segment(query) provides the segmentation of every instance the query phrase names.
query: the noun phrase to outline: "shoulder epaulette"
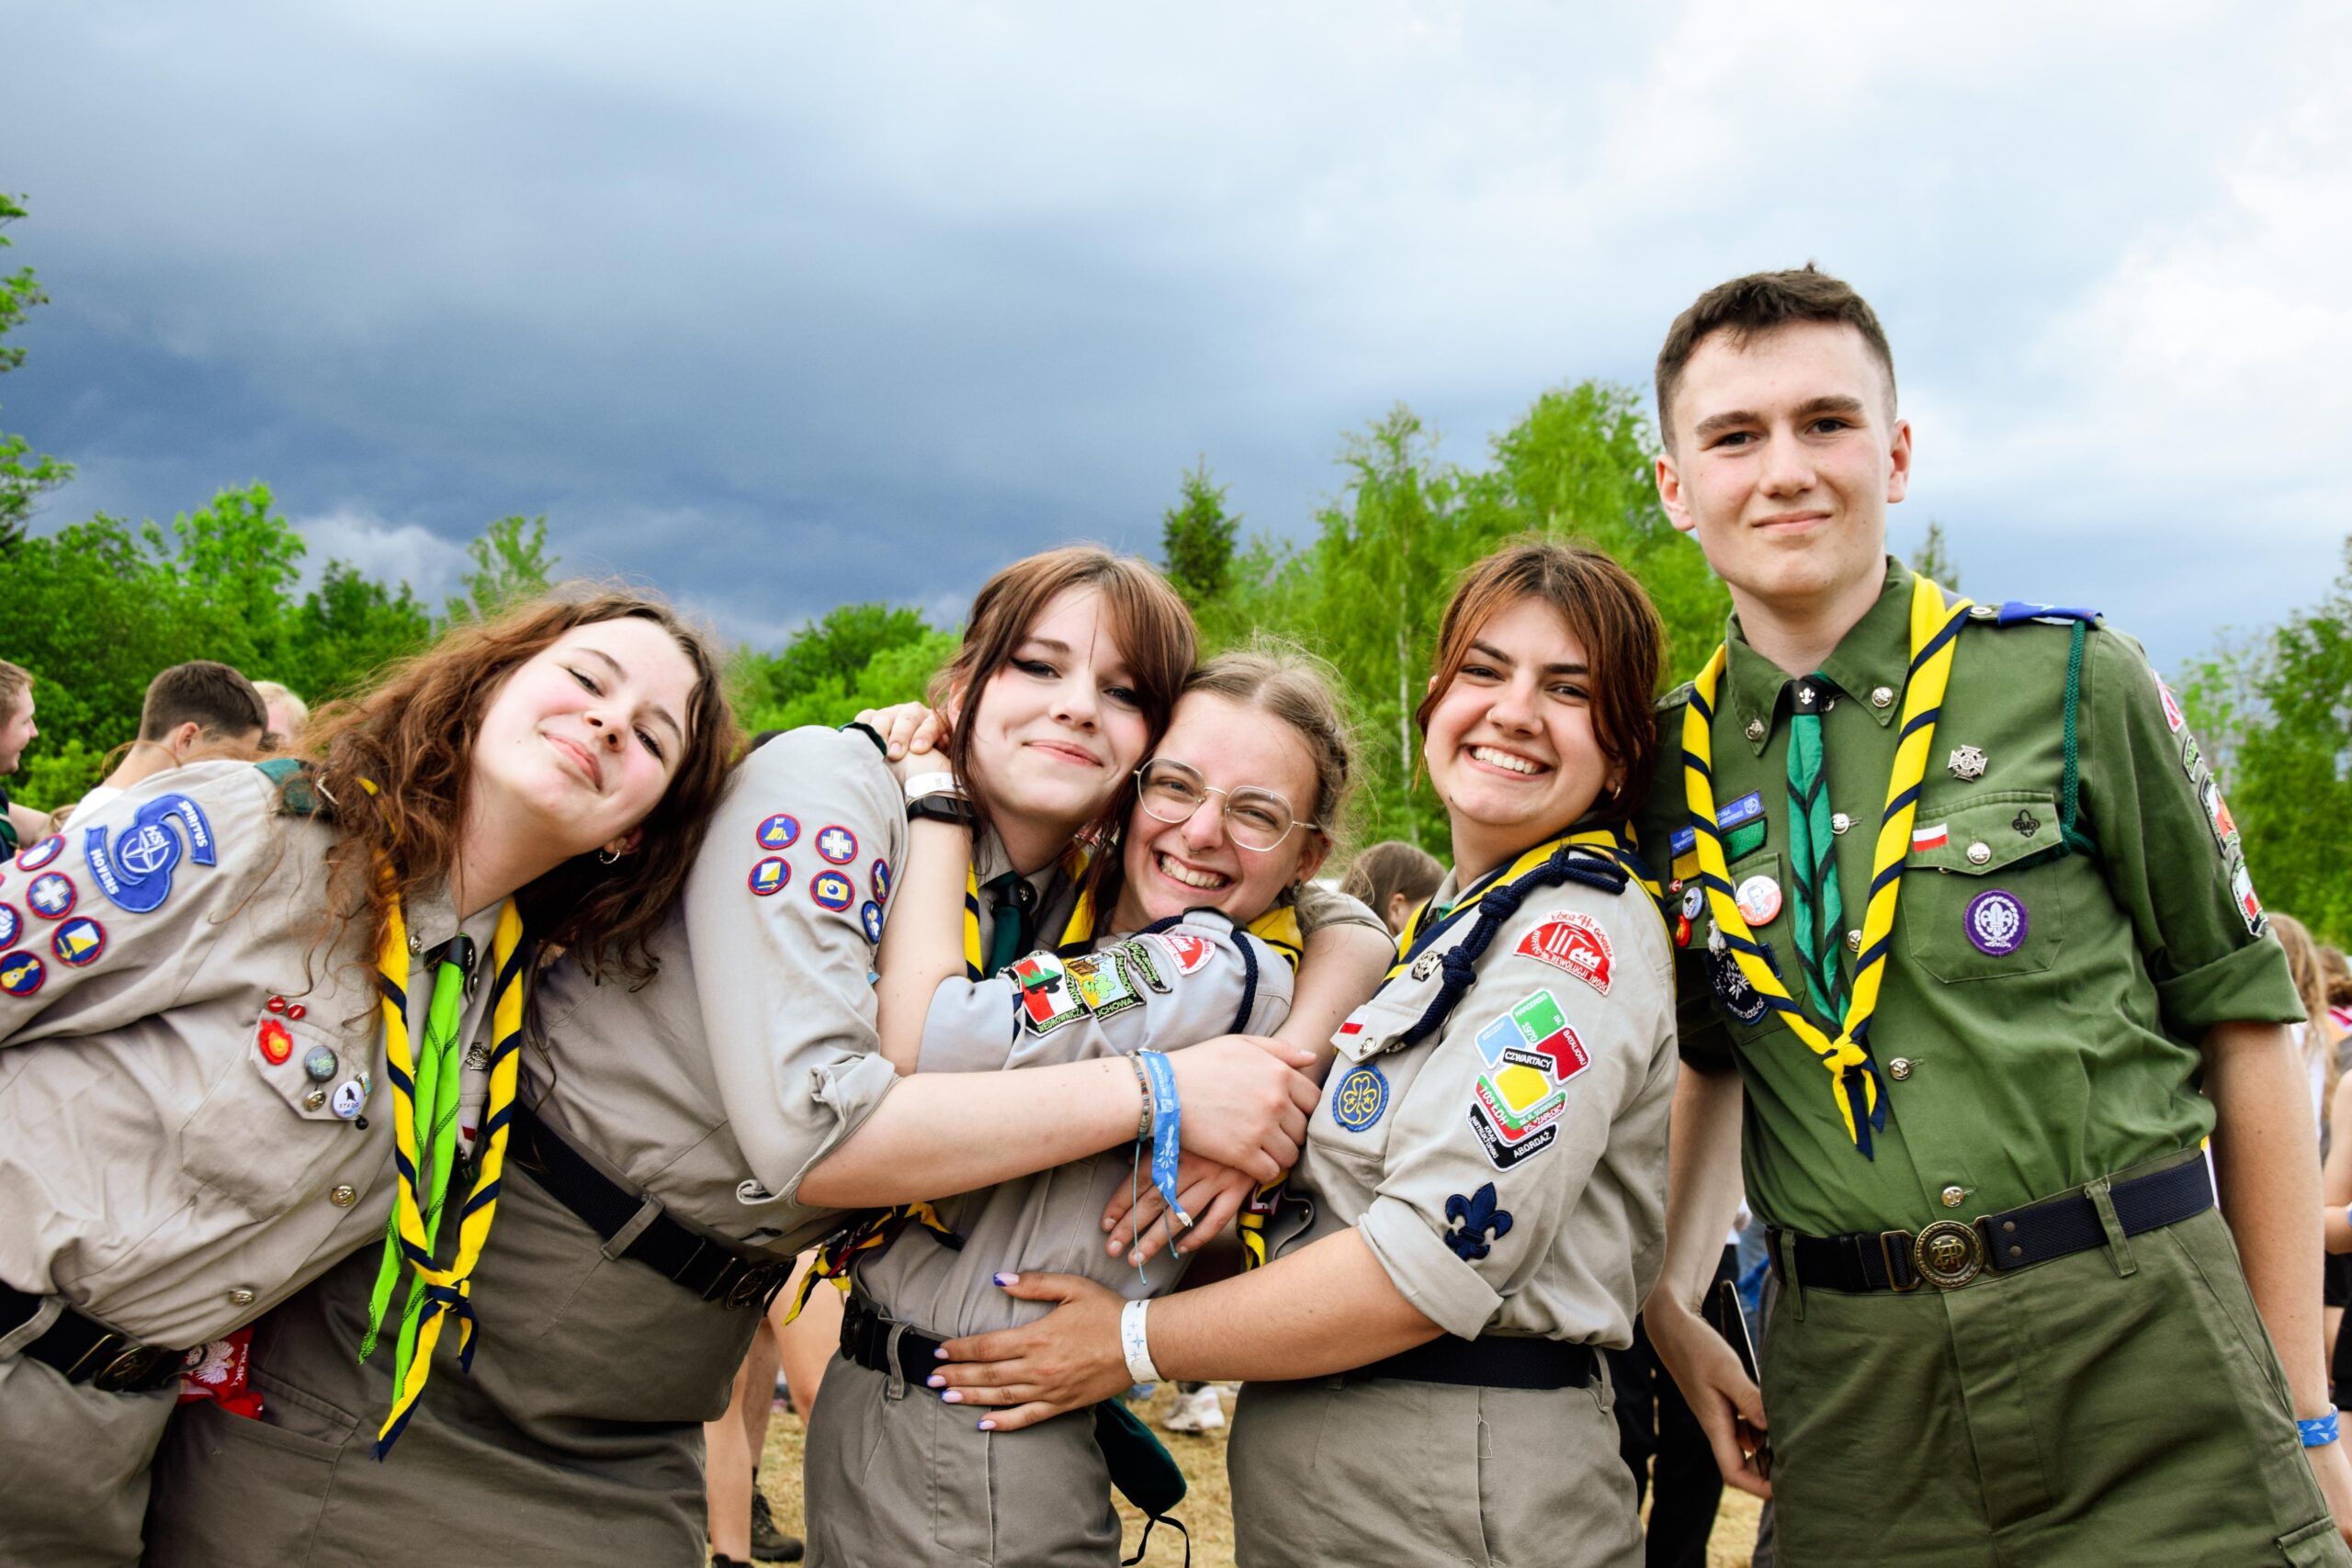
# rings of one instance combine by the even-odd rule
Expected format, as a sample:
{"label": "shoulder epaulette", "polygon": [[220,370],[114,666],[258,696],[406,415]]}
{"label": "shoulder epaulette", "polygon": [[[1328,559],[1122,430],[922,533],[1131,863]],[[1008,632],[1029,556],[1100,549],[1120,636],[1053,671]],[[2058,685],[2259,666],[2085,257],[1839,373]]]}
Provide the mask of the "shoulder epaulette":
{"label": "shoulder epaulette", "polygon": [[254,764],[277,788],[280,812],[300,818],[327,815],[327,805],[314,787],[310,764],[292,757],[275,757]]}
{"label": "shoulder epaulette", "polygon": [[2035,622],[2056,625],[2077,621],[2094,628],[2101,625],[2100,613],[2095,609],[2015,601],[2007,601],[1996,607],[1985,604],[1974,605],[1969,612],[1972,618],[2005,627]]}
{"label": "shoulder epaulette", "polygon": [[1694,691],[1694,682],[1686,681],[1656,699],[1653,704],[1655,712],[1665,713],[1686,704]]}

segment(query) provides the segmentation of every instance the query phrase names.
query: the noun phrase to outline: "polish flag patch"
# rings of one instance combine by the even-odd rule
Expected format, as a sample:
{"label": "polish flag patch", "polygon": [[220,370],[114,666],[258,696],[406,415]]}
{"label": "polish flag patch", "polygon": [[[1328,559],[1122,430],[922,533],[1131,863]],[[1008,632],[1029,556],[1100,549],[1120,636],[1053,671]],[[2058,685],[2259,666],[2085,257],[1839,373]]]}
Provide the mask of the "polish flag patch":
{"label": "polish flag patch", "polygon": [[1910,846],[1915,852],[1946,848],[1949,843],[1948,825],[1939,823],[1930,827],[1914,829]]}

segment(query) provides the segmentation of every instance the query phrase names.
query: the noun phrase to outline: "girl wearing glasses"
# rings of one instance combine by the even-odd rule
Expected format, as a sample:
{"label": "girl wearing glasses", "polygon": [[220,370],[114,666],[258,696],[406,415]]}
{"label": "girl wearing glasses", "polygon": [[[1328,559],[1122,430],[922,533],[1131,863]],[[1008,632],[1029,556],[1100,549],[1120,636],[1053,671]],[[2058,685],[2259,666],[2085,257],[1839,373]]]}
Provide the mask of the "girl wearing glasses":
{"label": "girl wearing glasses", "polygon": [[[1105,897],[1110,934],[1085,952],[1032,953],[990,980],[966,979],[956,943],[956,901],[969,840],[951,827],[918,822],[883,955],[882,1039],[905,1069],[944,1074],[1170,1049],[1232,1032],[1269,1033],[1291,1018],[1299,938],[1294,897],[1327,857],[1351,779],[1342,711],[1326,680],[1304,660],[1237,653],[1215,659],[1191,677],[1153,760],[1141,769]],[[811,1564],[964,1562],[1102,1565],[1118,1559],[1121,1532],[1096,1416],[1077,1410],[1012,1437],[992,1431],[989,1414],[928,1393],[938,1339],[1029,1320],[1043,1309],[1005,1296],[995,1281],[1033,1268],[1082,1273],[1125,1297],[1141,1297],[1172,1287],[1181,1264],[1148,1258],[1170,1233],[1163,1225],[1133,1253],[1104,1241],[1105,1205],[1151,1178],[1140,1144],[940,1203],[937,1217],[962,1240],[957,1249],[910,1233],[858,1269],[844,1350],[821,1384],[807,1445]],[[1351,902],[1340,955],[1324,964],[1297,1021],[1319,1039],[1375,981],[1394,953],[1372,915]],[[1189,1251],[1220,1229],[1255,1188],[1247,1177],[1193,1163],[1179,1177],[1181,1202],[1200,1222],[1177,1247]]]}
{"label": "girl wearing glasses", "polygon": [[1507,1562],[1623,1565],[1640,1562],[1640,1525],[1595,1353],[1629,1343],[1635,1312],[1660,1268],[1668,1101],[1675,1072],[1670,937],[1620,837],[1657,746],[1650,702],[1662,664],[1659,622],[1639,586],[1605,555],[1540,542],[1507,549],[1474,566],[1448,606],[1420,721],[1428,774],[1450,815],[1453,869],[1408,931],[1403,962],[1334,1037],[1340,1056],[1269,1235],[1270,1266],[1146,1306],[1127,1306],[1091,1280],[1025,1274],[1010,1293],[1063,1303],[1037,1324],[949,1344],[944,1382],[1012,1430],[1146,1376],[1246,1380],[1229,1452],[1238,1560],[1250,1564]]}

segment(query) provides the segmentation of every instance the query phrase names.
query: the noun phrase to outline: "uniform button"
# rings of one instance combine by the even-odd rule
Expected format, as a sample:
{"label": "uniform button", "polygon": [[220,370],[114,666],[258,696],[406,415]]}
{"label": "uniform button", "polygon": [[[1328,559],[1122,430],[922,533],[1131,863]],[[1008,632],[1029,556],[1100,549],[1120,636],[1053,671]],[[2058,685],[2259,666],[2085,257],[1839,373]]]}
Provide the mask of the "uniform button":
{"label": "uniform button", "polygon": [[1849,831],[1854,823],[1850,815],[1841,812],[1836,812],[1832,814],[1831,826],[1834,834],[1842,835]]}
{"label": "uniform button", "polygon": [[248,1306],[254,1303],[256,1298],[256,1292],[250,1288],[239,1287],[229,1291],[227,1298],[230,1303],[239,1307]]}
{"label": "uniform button", "polygon": [[1850,953],[1859,955],[1862,942],[1862,932],[1859,930],[1849,930],[1847,935],[1847,944]]}
{"label": "uniform button", "polygon": [[422,940],[419,934],[412,932],[408,937],[407,944],[410,952],[413,954],[422,952]]}
{"label": "uniform button", "polygon": [[1992,857],[1992,851],[1988,845],[1981,841],[1972,843],[1965,852],[1966,857],[1971,863],[1981,866],[1986,864]]}
{"label": "uniform button", "polygon": [[1767,727],[1762,719],[1750,719],[1746,728],[1746,736],[1751,742],[1763,740],[1767,733]]}
{"label": "uniform button", "polygon": [[1913,1069],[1913,1063],[1907,1058],[1899,1057],[1892,1060],[1889,1065],[1890,1076],[1898,1080],[1905,1080],[1910,1077]]}
{"label": "uniform button", "polygon": [[1966,1194],[1963,1189],[1956,1185],[1945,1187],[1939,1195],[1943,1205],[1949,1208],[1958,1208],[1965,1200]]}
{"label": "uniform button", "polygon": [[314,1088],[304,1096],[303,1104],[306,1110],[316,1111],[325,1104],[328,1091],[323,1088]]}
{"label": "uniform button", "polygon": [[1869,699],[1873,706],[1882,709],[1888,707],[1894,700],[1894,693],[1891,687],[1882,685],[1872,689]]}
{"label": "uniform button", "polygon": [[339,1208],[347,1208],[353,1205],[356,1198],[356,1189],[346,1184],[338,1184],[332,1189],[329,1194],[330,1202]]}

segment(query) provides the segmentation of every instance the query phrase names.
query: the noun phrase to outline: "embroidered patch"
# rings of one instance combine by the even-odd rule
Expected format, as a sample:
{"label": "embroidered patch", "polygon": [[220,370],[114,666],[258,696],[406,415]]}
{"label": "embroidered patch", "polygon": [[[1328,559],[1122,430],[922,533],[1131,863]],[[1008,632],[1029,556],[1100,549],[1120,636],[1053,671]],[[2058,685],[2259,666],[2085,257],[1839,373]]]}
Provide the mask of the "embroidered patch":
{"label": "embroidered patch", "polygon": [[887,904],[892,884],[890,867],[886,860],[878,858],[873,862],[869,870],[869,879],[874,900],[878,904]]}
{"label": "embroidered patch", "polygon": [[857,856],[857,841],[854,833],[848,829],[835,825],[820,829],[816,839],[816,848],[822,858],[836,865],[847,864]]}
{"label": "embroidered patch", "polygon": [[766,817],[755,829],[755,839],[760,847],[775,851],[787,849],[797,841],[800,834],[800,825],[796,817],[783,812]]}
{"label": "embroidered patch", "polygon": [[1364,1038],[1367,1025],[1365,1009],[1359,1009],[1346,1019],[1334,1032],[1331,1042],[1336,1048],[1343,1048]]}
{"label": "embroidered patch", "polygon": [[0,904],[0,951],[4,951],[16,945],[22,931],[22,918],[14,908],[6,904]]}
{"label": "embroidered patch", "polygon": [[876,903],[869,900],[860,908],[860,920],[870,942],[879,942],[883,931],[883,917],[880,906]]}
{"label": "embroidered patch", "polygon": [[1728,951],[1718,953],[1711,951],[1707,961],[1711,987],[1718,1001],[1732,1019],[1744,1025],[1753,1025],[1762,1019],[1769,1008],[1769,999],[1750,984],[1733,955]]}
{"label": "embroidered patch", "polygon": [[85,966],[95,962],[102,953],[107,944],[107,936],[101,924],[89,917],[75,917],[61,924],[53,933],[51,945],[59,961],[76,967]]}
{"label": "embroidered patch", "polygon": [[846,910],[854,900],[854,888],[849,878],[841,873],[830,870],[819,873],[810,880],[809,890],[812,900],[822,908],[836,912]]}
{"label": "embroidered patch", "polygon": [[128,913],[147,913],[160,907],[171,893],[173,873],[183,853],[181,835],[187,836],[187,853],[195,864],[209,866],[216,863],[215,841],[202,808],[183,794],[163,795],[144,804],[119,840],[108,845],[108,829],[102,825],[89,828],[85,834],[85,862],[103,896]]}
{"label": "embroidered patch", "polygon": [[1197,931],[1178,926],[1163,932],[1152,933],[1151,939],[1168,953],[1179,976],[1189,976],[1197,972],[1210,961],[1216,947],[1214,941]]}
{"label": "embroidered patch", "polygon": [[1050,953],[1039,953],[1025,956],[1012,964],[1009,971],[1021,987],[1020,1001],[1031,1032],[1043,1035],[1084,1014],[1083,1009],[1071,998],[1061,962]]}
{"label": "embroidered patch", "polygon": [[2182,736],[2182,763],[2185,773],[2193,780],[2198,777],[2203,766],[2201,753],[2193,736],[2184,732]]}
{"label": "embroidered patch", "polygon": [[2233,850],[2239,836],[2217,780],[2209,775],[2199,787],[2199,797],[2218,846],[2225,856]]}
{"label": "embroidered patch", "polygon": [[2177,734],[2183,730],[2186,723],[2185,715],[2175,694],[2160,675],[2155,675],[2152,670],[2152,676],[2154,680],[2166,722],[2171,731]]}
{"label": "embroidered patch", "polygon": [[1507,1170],[1549,1147],[1557,1139],[1559,1129],[1555,1122],[1514,1139],[1489,1116],[1482,1106],[1474,1102],[1467,1111],[1468,1122],[1488,1162],[1498,1170]]}
{"label": "embroidered patch", "polygon": [[2253,886],[2246,867],[2241,863],[2233,867],[2232,878],[2232,893],[2250,934],[2259,937],[2267,931],[2267,918],[2260,901]]}
{"label": "embroidered patch", "polygon": [[35,912],[51,920],[61,919],[70,913],[77,901],[77,890],[69,877],[63,873],[49,872],[37,876],[28,888],[26,898]]}
{"label": "embroidered patch", "polygon": [[1716,821],[1719,829],[1727,830],[1762,818],[1764,807],[1760,791],[1756,791],[1733,801],[1717,811]]}
{"label": "embroidered patch", "polygon": [[2006,890],[1995,888],[1977,895],[1965,908],[1964,925],[1967,937],[1979,952],[1993,957],[2006,957],[2021,948],[2030,930],[2030,917],[2023,902]]}
{"label": "embroidered patch", "polygon": [[1096,954],[1072,957],[1064,963],[1065,981],[1074,1000],[1099,1018],[1112,1017],[1142,1005],[1143,1000],[1119,960],[1119,954],[1113,951]]}
{"label": "embroidered patch", "polygon": [[281,1065],[290,1057],[293,1043],[291,1034],[277,1018],[266,1016],[261,1020],[256,1035],[256,1045],[265,1059],[273,1066]]}
{"label": "embroidered patch", "polygon": [[1376,1066],[1366,1063],[1353,1068],[1339,1079],[1333,1090],[1330,1103],[1334,1122],[1344,1131],[1360,1134],[1373,1126],[1385,1109],[1389,1092],[1387,1081]]}
{"label": "embroidered patch", "polygon": [[781,890],[788,884],[790,874],[789,864],[780,857],[766,857],[754,863],[749,874],[748,885],[752,893],[760,897],[768,897]]}
{"label": "embroidered patch", "polygon": [[[1150,956],[1152,950],[1139,939],[1122,942],[1114,950],[1129,971],[1131,981],[1138,989],[1147,988],[1157,994],[1169,994],[1172,988],[1170,982],[1162,976]],[[1163,945],[1159,951],[1167,951]]]}
{"label": "embroidered patch", "polygon": [[1476,1043],[1488,1067],[1497,1066],[1513,1048],[1542,1057],[1540,1064],[1555,1081],[1563,1083],[1589,1066],[1589,1058],[1552,991],[1545,987],[1531,993],[1477,1033]]}
{"label": "embroidered patch", "polygon": [[40,989],[45,978],[46,965],[36,953],[19,951],[0,955],[0,990],[19,998],[31,996]]}
{"label": "embroidered patch", "polygon": [[1614,953],[1607,935],[1592,917],[1578,911],[1561,911],[1547,915],[1536,928],[1522,938],[1516,951],[1517,955],[1536,959],[1589,985],[1601,996],[1609,994]]}
{"label": "embroidered patch", "polygon": [[1510,1233],[1514,1223],[1511,1213],[1498,1207],[1498,1196],[1495,1185],[1488,1181],[1471,1195],[1451,1194],[1444,1207],[1450,1228],[1442,1240],[1464,1262],[1474,1262],[1489,1257],[1491,1242]]}
{"label": "embroidered patch", "polygon": [[1553,1141],[1548,1135],[1566,1108],[1566,1081],[1589,1067],[1589,1058],[1550,989],[1534,991],[1477,1032],[1475,1040],[1486,1065],[1472,1085],[1472,1120],[1491,1162],[1499,1149],[1521,1151],[1519,1158]]}
{"label": "embroidered patch", "polygon": [[29,872],[40,870],[57,859],[66,846],[62,835],[51,835],[35,844],[21,850],[15,862],[19,871]]}

